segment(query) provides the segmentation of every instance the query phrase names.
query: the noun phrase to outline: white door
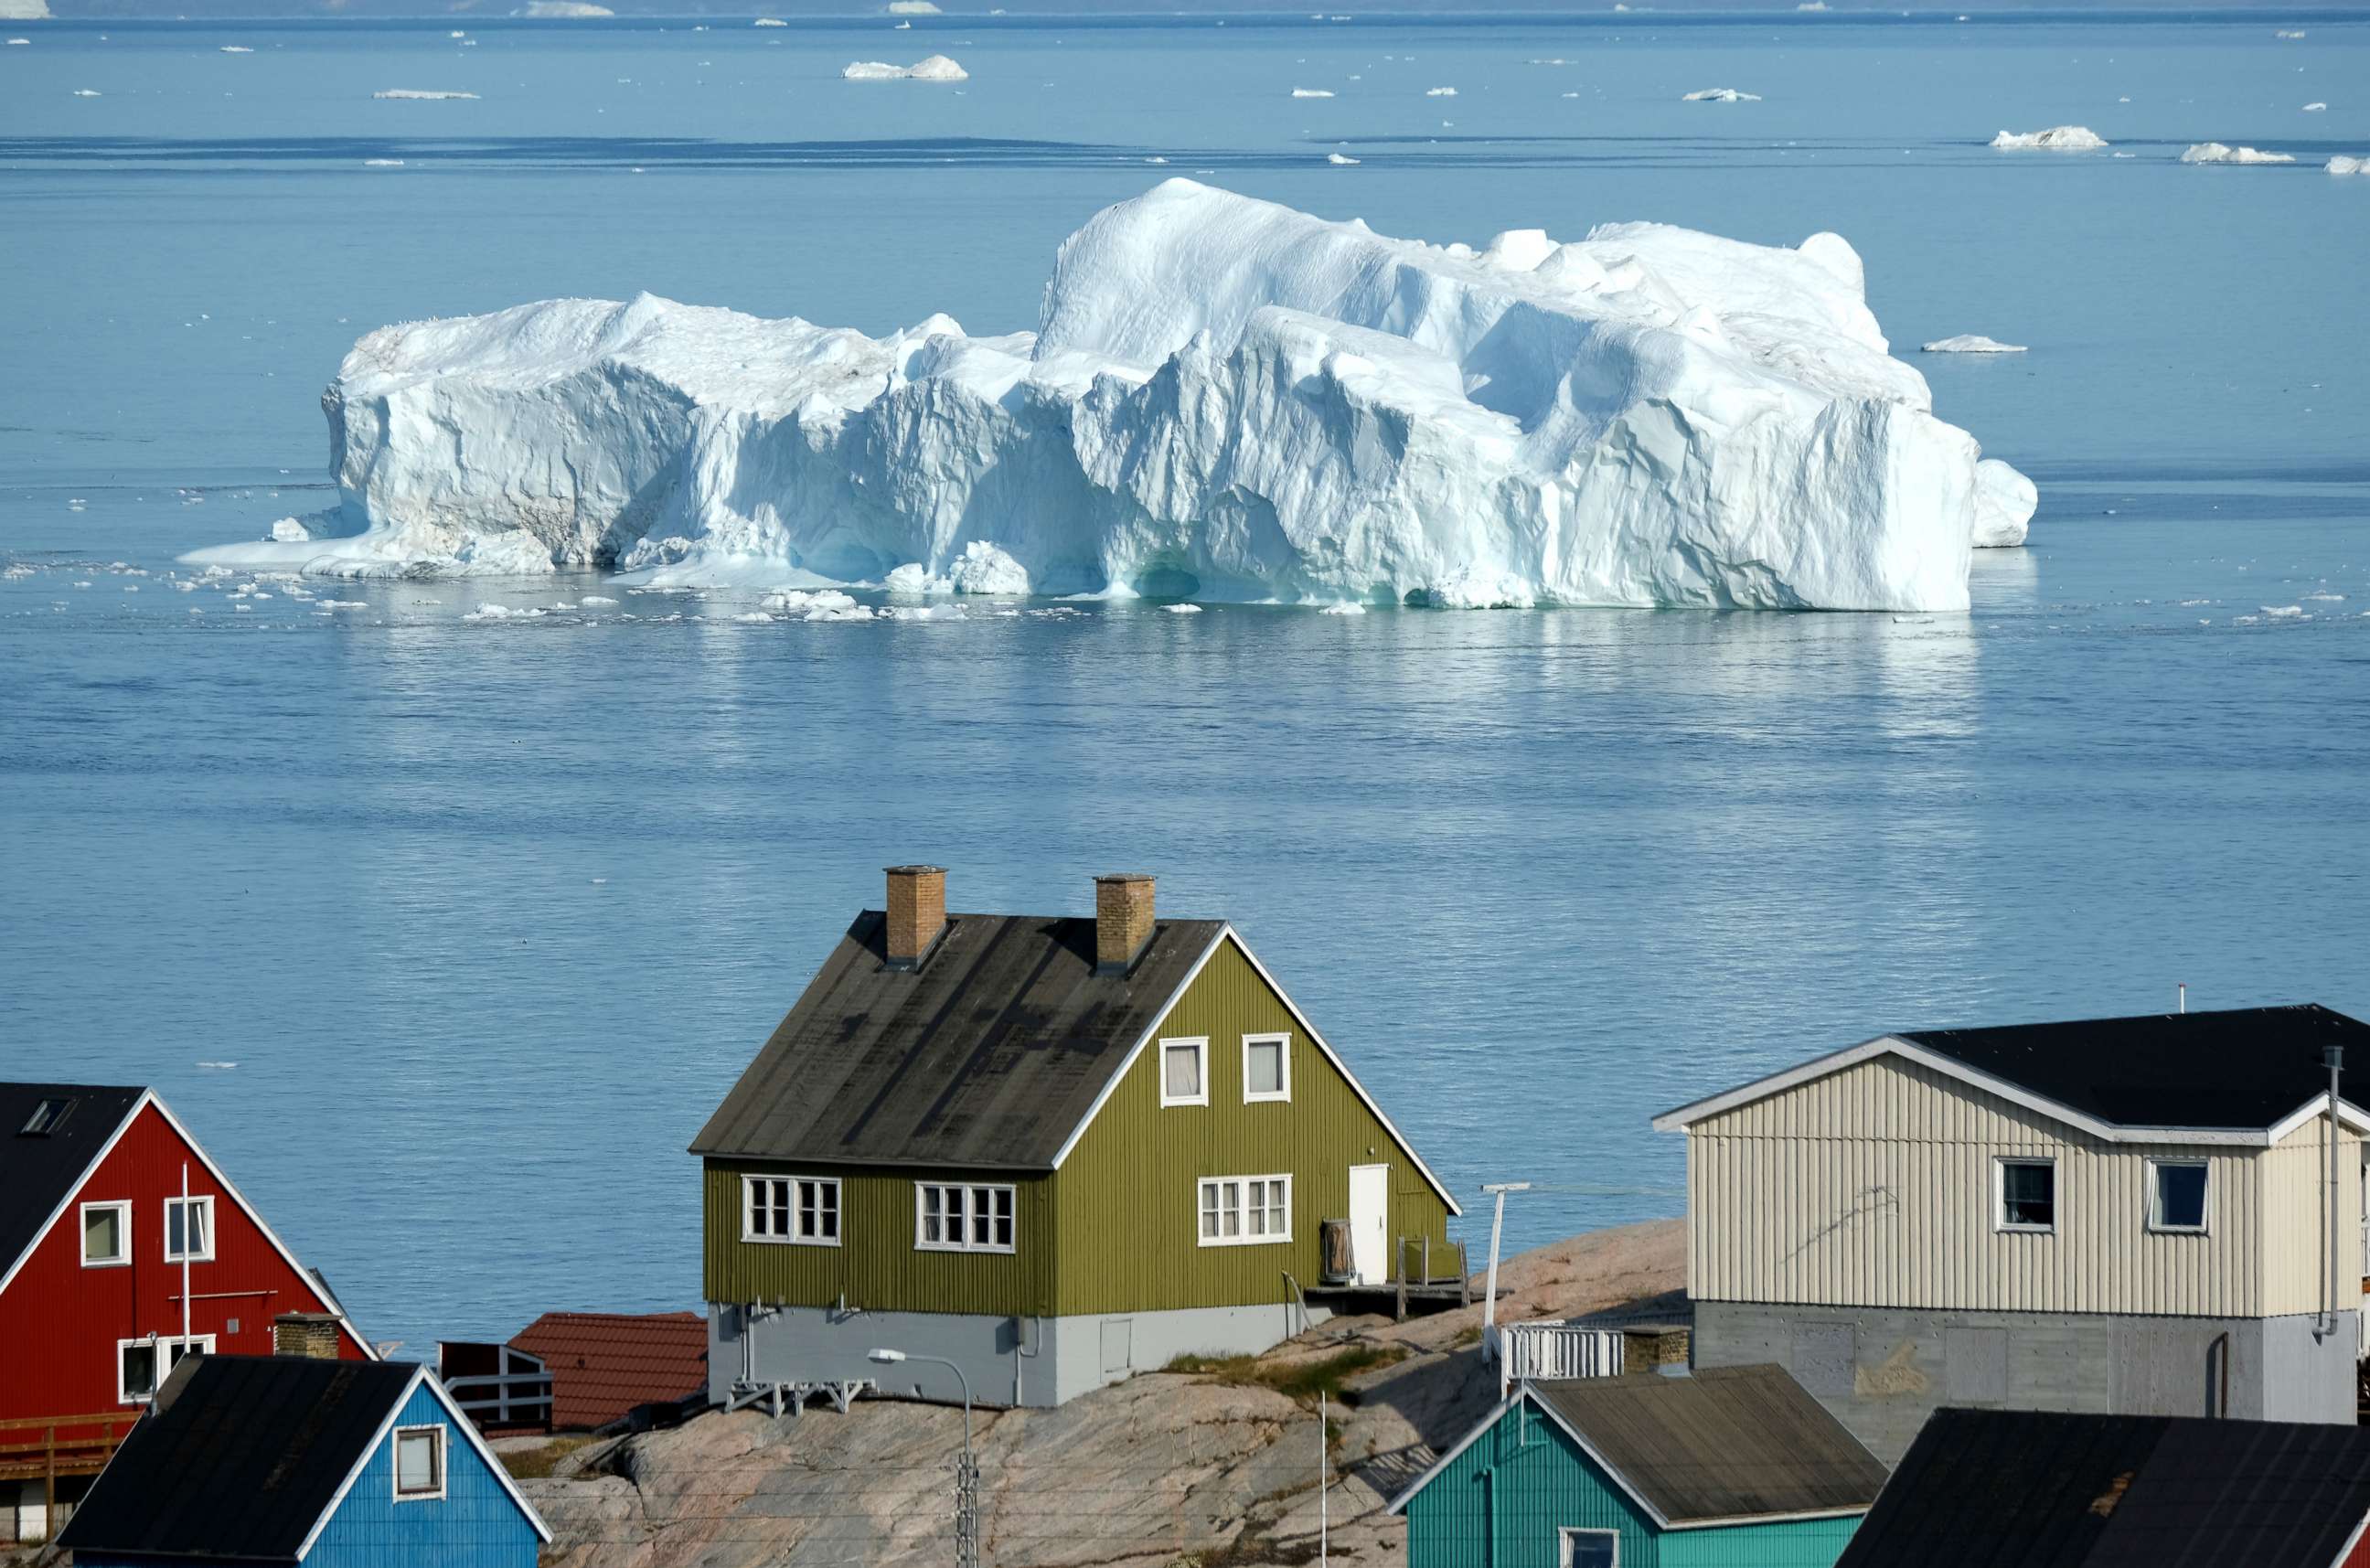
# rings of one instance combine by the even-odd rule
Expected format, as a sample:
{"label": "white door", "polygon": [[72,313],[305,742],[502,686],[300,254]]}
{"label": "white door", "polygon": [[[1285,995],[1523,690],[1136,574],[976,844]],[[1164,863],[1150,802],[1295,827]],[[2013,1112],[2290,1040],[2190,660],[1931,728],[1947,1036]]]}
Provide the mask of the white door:
{"label": "white door", "polygon": [[1388,1278],[1388,1244],[1386,1236],[1388,1185],[1388,1165],[1353,1165],[1349,1170],[1352,1262],[1359,1285],[1379,1285]]}

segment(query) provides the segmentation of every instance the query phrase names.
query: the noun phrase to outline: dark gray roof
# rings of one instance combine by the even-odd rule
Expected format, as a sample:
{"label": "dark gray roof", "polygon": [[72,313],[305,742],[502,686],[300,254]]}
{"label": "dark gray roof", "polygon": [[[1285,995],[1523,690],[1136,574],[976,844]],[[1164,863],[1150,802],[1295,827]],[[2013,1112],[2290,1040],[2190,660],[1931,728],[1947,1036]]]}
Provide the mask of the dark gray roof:
{"label": "dark gray roof", "polygon": [[1644,1375],[1529,1384],[1530,1393],[1578,1435],[1615,1478],[1671,1525],[1720,1519],[1852,1510],[1870,1505],[1886,1482],[1885,1468],[1781,1367],[1761,1365],[1698,1370],[1689,1378]]}
{"label": "dark gray roof", "polygon": [[420,1369],[412,1364],[224,1355],[192,1357],[177,1368],[148,1413],[136,1424],[61,1534],[60,1545],[80,1552],[144,1553],[290,1562]]}
{"label": "dark gray roof", "polygon": [[2353,1425],[1945,1409],[1930,1417],[1841,1558],[1836,1568],[2329,1568],[2370,1510],[2370,1430]]}
{"label": "dark gray roof", "polygon": [[[2370,1025],[2318,1005],[2307,1004],[1984,1028],[1922,1031],[1898,1036],[1995,1077],[2013,1082],[2080,1112],[2121,1126],[2268,1129],[2328,1089],[2323,1045],[2351,1046],[2344,1082],[2358,1086],[2370,1072]],[[2345,1096],[2352,1104],[2370,1101],[2357,1087]]]}
{"label": "dark gray roof", "polygon": [[[81,1176],[145,1090],[139,1087],[8,1082],[0,1084],[0,1274],[5,1274],[33,1243],[46,1221],[74,1191]],[[41,1102],[54,1099],[69,1101],[65,1115],[46,1134],[28,1135],[22,1132]]]}
{"label": "dark gray roof", "polygon": [[1122,976],[1097,973],[1093,919],[958,914],[915,971],[891,969],[885,958],[883,913],[862,913],[690,1147],[693,1153],[794,1160],[1046,1169],[1223,929],[1220,920],[1163,920],[1132,969]]}

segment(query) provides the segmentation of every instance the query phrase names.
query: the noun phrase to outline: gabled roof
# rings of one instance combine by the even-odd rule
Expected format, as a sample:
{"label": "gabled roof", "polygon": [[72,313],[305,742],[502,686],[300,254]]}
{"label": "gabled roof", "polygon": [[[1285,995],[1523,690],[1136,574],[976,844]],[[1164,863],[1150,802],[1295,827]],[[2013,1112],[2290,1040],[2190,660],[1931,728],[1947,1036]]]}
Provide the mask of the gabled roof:
{"label": "gabled roof", "polygon": [[[1921,1031],[1881,1036],[1656,1116],[1654,1127],[1671,1131],[1883,1055],[1901,1056],[2061,1120],[2108,1141],[2265,1144],[2327,1108],[2329,1075],[2321,1055],[2326,1045],[2348,1046],[2349,1084],[2370,1073],[2370,1025],[2317,1004],[1969,1029]],[[2370,1117],[2344,1097],[2339,1113],[2350,1125],[2370,1130]]]}
{"label": "gabled roof", "polygon": [[2370,1430],[2350,1425],[1945,1409],[1929,1418],[1840,1560],[1837,1568],[2158,1568],[2244,1563],[2249,1568],[2334,1568],[2370,1516]]}
{"label": "gabled roof", "polygon": [[1397,1513],[1519,1401],[1527,1399],[1558,1424],[1661,1528],[1678,1529],[1782,1518],[1853,1515],[1870,1506],[1886,1482],[1885,1468],[1780,1366],[1756,1366],[1701,1369],[1687,1378],[1642,1375],[1525,1384],[1388,1505]]}
{"label": "gabled roof", "polygon": [[540,1360],[553,1379],[552,1425],[560,1428],[597,1428],[621,1419],[640,1406],[674,1401],[706,1388],[708,1341],[707,1319],[691,1311],[641,1315],[561,1311],[544,1314],[509,1342],[511,1346]]}
{"label": "gabled roof", "polygon": [[1098,970],[1093,918],[949,914],[946,928],[915,970],[889,966],[883,912],[862,912],[690,1147],[692,1154],[816,1163],[872,1163],[1025,1170],[1056,1169],[1189,984],[1224,943],[1232,941],[1455,1215],[1462,1210],[1341,1061],[1225,921],[1160,920],[1143,951],[1123,975]]}
{"label": "gabled roof", "polygon": [[444,1404],[457,1435],[473,1445],[543,1540],[550,1532],[423,1366],[278,1356],[199,1355],[183,1360],[117,1451],[60,1535],[59,1545],[78,1551],[295,1562],[301,1558],[393,1424],[414,1388],[425,1380]]}
{"label": "gabled roof", "polygon": [[[0,1284],[41,1237],[144,1095],[140,1087],[0,1082]],[[22,1133],[42,1102],[52,1101],[67,1101],[65,1113],[47,1133]]]}

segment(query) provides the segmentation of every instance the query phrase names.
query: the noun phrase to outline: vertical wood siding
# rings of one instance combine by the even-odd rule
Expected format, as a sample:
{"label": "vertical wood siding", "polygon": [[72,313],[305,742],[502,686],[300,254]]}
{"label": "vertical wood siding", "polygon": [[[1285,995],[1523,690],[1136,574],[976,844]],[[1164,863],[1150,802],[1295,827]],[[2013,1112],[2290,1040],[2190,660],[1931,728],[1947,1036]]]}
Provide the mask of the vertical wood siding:
{"label": "vertical wood siding", "polygon": [[447,1494],[442,1499],[397,1502],[393,1494],[393,1434],[375,1449],[305,1561],[305,1568],[535,1568],[539,1543],[535,1529],[424,1383],[411,1393],[397,1419],[397,1426],[435,1424],[446,1426]]}
{"label": "vertical wood siding", "polygon": [[1861,1522],[1863,1516],[1669,1531],[1660,1538],[1660,1568],[1833,1568]]}
{"label": "vertical wood siding", "polygon": [[[191,1195],[213,1194],[214,1259],[190,1264],[191,1332],[214,1336],[217,1354],[267,1355],[272,1351],[271,1320],[278,1312],[327,1310],[327,1305],[307,1280],[286,1262],[153,1105],[144,1106],[40,1241],[0,1299],[0,1419],[134,1410],[116,1400],[118,1340],[181,1333],[182,1266],[164,1262],[166,1198],[179,1195],[184,1161]],[[87,1268],[81,1263],[81,1203],[130,1199],[132,1206],[128,1265]],[[352,1360],[362,1354],[350,1339],[340,1338],[340,1354]]]}
{"label": "vertical wood siding", "polygon": [[1558,1568],[1561,1528],[1601,1528],[1619,1532],[1621,1568],[1656,1568],[1660,1544],[1651,1520],[1590,1461],[1559,1426],[1528,1404],[1519,1402],[1412,1498],[1406,1508],[1408,1568]]}
{"label": "vertical wood siding", "polygon": [[[923,1171],[911,1168],[806,1166],[762,1161],[711,1159],[705,1166],[705,1298],[715,1302],[821,1307],[839,1302],[875,1311],[943,1311],[1009,1316],[1043,1315],[1052,1309],[1056,1241],[1051,1176],[989,1172]],[[915,1245],[915,1182],[926,1175],[932,1181],[1002,1183],[1015,1187],[1015,1251],[1008,1253],[924,1251]],[[842,1245],[836,1247],[742,1241],[742,1174],[833,1176],[841,1181]]]}
{"label": "vertical wood siding", "polygon": [[[1454,1275],[1446,1247],[1446,1205],[1232,942],[1223,944],[1169,1013],[1071,1153],[1057,1179],[1055,1200],[1064,1242],[1057,1262],[1056,1310],[1065,1314],[1282,1303],[1286,1271],[1306,1287],[1320,1276],[1320,1221],[1348,1216],[1350,1166],[1386,1162],[1390,1170],[1386,1237],[1432,1238],[1436,1272]],[[1197,1182],[1204,1176],[1292,1175],[1292,1234],[1289,1242],[1215,1247],[1198,1245]],[[1291,1101],[1245,1104],[1241,1038],[1253,1033],[1290,1033]],[[1158,1038],[1207,1037],[1207,1106],[1161,1106]]]}
{"label": "vertical wood siding", "polygon": [[[1688,1131],[1689,1287],[1703,1299],[1864,1306],[2249,1317],[2315,1309],[2325,1272],[2326,1222],[2317,1128],[2301,1128],[2277,1148],[2112,1145],[1910,1061],[1881,1056],[1698,1123]],[[1994,1159],[2001,1156],[2045,1156],[2058,1161],[2055,1234],[2001,1233],[1995,1226]],[[2150,1232],[2147,1161],[2157,1158],[2203,1159],[2210,1167],[2207,1235]],[[2347,1248],[2357,1249],[2360,1140],[2346,1134],[2338,1218]],[[2355,1304],[2358,1280],[2340,1304]]]}

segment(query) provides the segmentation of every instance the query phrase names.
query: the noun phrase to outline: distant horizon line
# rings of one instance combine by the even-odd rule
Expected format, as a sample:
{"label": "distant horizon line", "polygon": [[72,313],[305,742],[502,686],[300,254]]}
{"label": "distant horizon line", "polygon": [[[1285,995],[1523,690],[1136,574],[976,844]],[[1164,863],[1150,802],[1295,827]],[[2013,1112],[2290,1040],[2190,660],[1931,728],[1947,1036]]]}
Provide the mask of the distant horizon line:
{"label": "distant horizon line", "polygon": [[1502,3],[1467,6],[1401,0],[1373,0],[1350,11],[1319,16],[1299,6],[1178,7],[1172,0],[1147,0],[1113,8],[1108,0],[1077,0],[1077,8],[1040,6],[918,14],[889,12],[885,6],[781,13],[753,10],[616,10],[604,16],[535,17],[519,10],[488,14],[458,9],[421,11],[345,8],[340,0],[297,1],[290,9],[158,14],[132,11],[0,17],[9,27],[61,23],[72,26],[141,24],[201,27],[232,23],[416,23],[443,27],[597,28],[604,24],[754,22],[762,17],[787,25],[888,20],[938,26],[1058,20],[1068,24],[1234,19],[1341,25],[1377,18],[1544,19],[1616,23],[1653,17],[1754,21],[1794,20],[1806,27],[1836,20],[2013,21],[2054,18],[2272,20],[2290,17],[2323,21],[2370,20],[2370,6],[2289,0],[2260,5],[2134,3],[2064,6],[2004,4],[1997,0],[1968,0],[1962,6],[1886,6],[1879,0],[1834,0],[1814,9],[1778,2],[1761,6],[1666,0],[1636,6]]}

